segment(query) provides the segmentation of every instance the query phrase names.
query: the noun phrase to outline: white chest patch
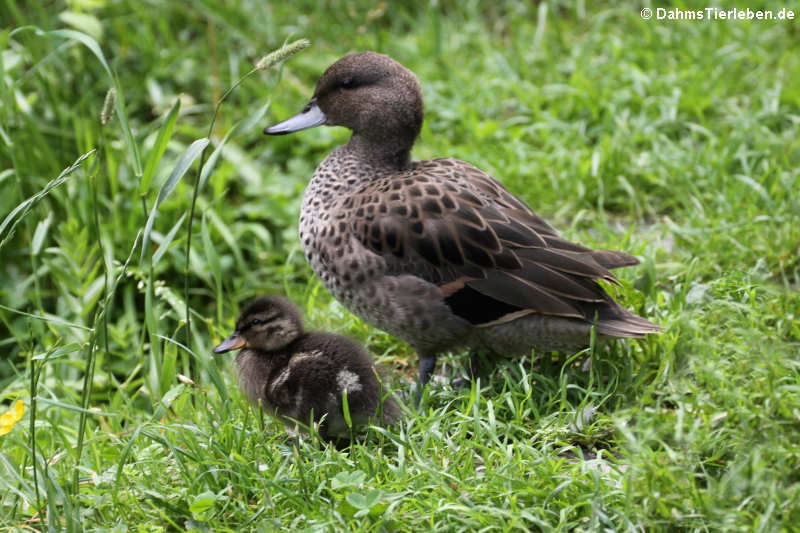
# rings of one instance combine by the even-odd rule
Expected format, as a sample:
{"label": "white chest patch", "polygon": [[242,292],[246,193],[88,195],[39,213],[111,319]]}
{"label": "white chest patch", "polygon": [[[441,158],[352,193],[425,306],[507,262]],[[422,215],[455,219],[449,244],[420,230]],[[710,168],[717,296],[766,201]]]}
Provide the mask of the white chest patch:
{"label": "white chest patch", "polygon": [[363,387],[357,374],[347,370],[342,370],[336,375],[337,382],[340,392],[346,391],[349,393],[360,391]]}

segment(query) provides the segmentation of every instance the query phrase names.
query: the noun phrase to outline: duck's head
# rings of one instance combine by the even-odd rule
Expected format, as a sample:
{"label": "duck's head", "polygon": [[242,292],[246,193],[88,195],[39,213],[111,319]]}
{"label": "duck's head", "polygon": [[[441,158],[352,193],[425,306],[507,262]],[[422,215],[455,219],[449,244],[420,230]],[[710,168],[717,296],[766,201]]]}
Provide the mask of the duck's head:
{"label": "duck's head", "polygon": [[214,353],[219,354],[242,348],[250,348],[262,351],[273,351],[284,347],[303,334],[302,320],[299,312],[295,305],[285,298],[277,297],[264,297],[256,300],[247,305],[237,321],[236,328],[233,334],[213,349]]}
{"label": "duck's head", "polygon": [[372,52],[363,52],[345,56],[334,63],[326,70],[318,82],[312,99],[299,114],[263,130],[266,134],[275,135],[286,134],[322,125],[343,126],[352,130],[356,136],[373,143],[390,143],[398,146],[405,145],[410,149],[421,128],[423,119],[423,106],[420,85],[415,74],[388,56]]}

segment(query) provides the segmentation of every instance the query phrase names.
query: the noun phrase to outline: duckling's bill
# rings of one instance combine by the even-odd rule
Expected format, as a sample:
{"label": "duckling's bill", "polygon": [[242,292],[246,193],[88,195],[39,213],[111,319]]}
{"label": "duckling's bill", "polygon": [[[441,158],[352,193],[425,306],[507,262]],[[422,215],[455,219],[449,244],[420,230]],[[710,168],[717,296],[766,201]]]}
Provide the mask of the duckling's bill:
{"label": "duckling's bill", "polygon": [[220,354],[228,352],[234,350],[240,349],[245,347],[247,343],[243,336],[237,331],[212,350],[216,354]]}
{"label": "duckling's bill", "polygon": [[301,112],[281,122],[266,128],[263,133],[270,135],[283,135],[319,126],[325,123],[327,118],[318,106],[314,97]]}

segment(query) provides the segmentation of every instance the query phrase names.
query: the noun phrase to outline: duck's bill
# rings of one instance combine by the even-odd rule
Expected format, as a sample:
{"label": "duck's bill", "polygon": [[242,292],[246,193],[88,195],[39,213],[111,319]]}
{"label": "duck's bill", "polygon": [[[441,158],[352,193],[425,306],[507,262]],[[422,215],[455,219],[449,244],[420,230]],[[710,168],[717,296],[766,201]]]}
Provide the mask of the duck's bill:
{"label": "duck's bill", "polygon": [[266,128],[263,133],[270,135],[280,135],[287,134],[319,126],[326,122],[326,116],[317,105],[316,98],[311,100],[307,106],[299,113],[281,122]]}
{"label": "duck's bill", "polygon": [[220,344],[213,349],[214,354],[220,354],[228,352],[234,350],[240,349],[246,346],[246,341],[238,332],[234,332],[230,337],[225,340]]}

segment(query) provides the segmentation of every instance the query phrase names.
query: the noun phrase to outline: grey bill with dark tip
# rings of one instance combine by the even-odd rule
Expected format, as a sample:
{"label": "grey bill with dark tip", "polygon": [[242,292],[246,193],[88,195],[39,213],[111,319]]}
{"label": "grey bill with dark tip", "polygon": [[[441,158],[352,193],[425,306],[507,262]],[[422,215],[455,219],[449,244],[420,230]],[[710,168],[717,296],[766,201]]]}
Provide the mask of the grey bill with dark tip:
{"label": "grey bill with dark tip", "polygon": [[234,332],[231,336],[224,341],[213,349],[214,354],[220,354],[245,347],[246,343],[245,339],[237,332]]}
{"label": "grey bill with dark tip", "polygon": [[321,111],[316,102],[316,99],[312,99],[306,107],[299,113],[281,122],[266,128],[263,133],[270,135],[281,135],[295,132],[315,127],[326,123],[326,115]]}

